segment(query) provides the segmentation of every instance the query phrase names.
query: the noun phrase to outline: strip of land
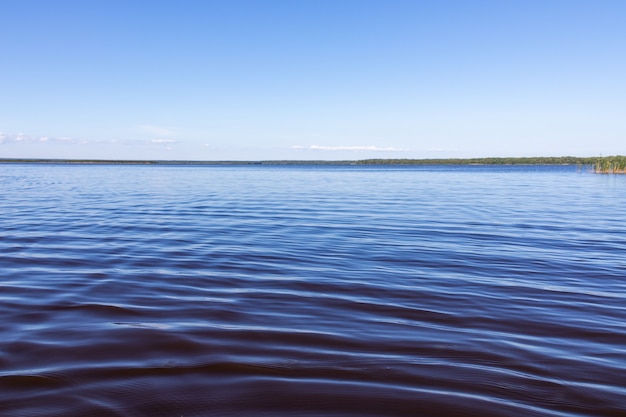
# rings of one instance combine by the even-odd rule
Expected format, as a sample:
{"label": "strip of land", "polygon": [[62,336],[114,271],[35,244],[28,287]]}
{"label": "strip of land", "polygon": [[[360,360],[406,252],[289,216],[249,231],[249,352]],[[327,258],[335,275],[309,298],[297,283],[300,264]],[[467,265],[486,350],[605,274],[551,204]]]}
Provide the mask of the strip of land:
{"label": "strip of land", "polygon": [[136,165],[277,165],[569,165],[592,166],[602,171],[618,172],[626,170],[626,156],[588,157],[579,157],[563,156],[561,157],[502,157],[468,158],[416,159],[374,159],[352,160],[275,160],[253,161],[206,161],[184,160],[116,160],[94,159],[48,159],[26,158],[0,158],[0,163],[27,163],[50,164],[113,164]]}

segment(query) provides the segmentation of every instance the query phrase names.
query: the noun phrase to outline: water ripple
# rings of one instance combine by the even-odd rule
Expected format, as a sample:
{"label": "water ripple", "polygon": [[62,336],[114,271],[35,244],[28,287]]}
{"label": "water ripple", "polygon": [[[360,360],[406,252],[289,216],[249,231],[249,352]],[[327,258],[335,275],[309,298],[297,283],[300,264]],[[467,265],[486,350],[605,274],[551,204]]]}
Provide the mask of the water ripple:
{"label": "water ripple", "polygon": [[622,377],[626,356],[626,225],[626,179],[583,174],[571,167],[491,168],[228,167],[0,165],[3,194],[0,200],[0,315],[0,337],[0,414],[25,417],[44,415],[91,416],[319,415],[356,416],[621,416],[626,408],[626,385]]}

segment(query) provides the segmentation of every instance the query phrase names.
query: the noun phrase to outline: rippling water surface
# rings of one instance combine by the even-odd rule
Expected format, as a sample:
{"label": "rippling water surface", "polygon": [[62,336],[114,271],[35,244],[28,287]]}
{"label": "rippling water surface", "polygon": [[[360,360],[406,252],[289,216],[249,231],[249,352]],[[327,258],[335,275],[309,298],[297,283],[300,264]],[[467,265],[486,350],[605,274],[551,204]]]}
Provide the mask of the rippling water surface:
{"label": "rippling water surface", "polygon": [[626,416],[626,176],[595,175],[569,167],[357,167],[0,165],[0,415],[13,416],[436,416]]}

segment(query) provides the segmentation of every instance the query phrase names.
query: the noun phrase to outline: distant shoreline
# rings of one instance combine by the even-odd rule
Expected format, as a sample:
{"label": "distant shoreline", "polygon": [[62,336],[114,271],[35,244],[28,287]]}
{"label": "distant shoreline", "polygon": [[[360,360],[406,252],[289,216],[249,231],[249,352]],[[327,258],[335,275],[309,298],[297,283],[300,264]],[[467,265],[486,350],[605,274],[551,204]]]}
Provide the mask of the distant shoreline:
{"label": "distant shoreline", "polygon": [[561,157],[502,157],[468,158],[418,159],[374,159],[352,160],[272,160],[250,161],[203,161],[181,160],[118,160],[96,159],[55,159],[33,158],[0,158],[0,163],[64,164],[97,164],[120,165],[597,165],[603,161],[610,161],[624,157],[619,156],[599,157],[576,157],[565,156]]}

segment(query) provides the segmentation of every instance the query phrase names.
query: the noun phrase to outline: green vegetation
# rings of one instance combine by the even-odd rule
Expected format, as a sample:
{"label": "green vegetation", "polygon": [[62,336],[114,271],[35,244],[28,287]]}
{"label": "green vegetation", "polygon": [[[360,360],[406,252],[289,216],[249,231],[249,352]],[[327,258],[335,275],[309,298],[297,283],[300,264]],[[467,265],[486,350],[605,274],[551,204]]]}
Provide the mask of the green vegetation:
{"label": "green vegetation", "polygon": [[593,164],[592,168],[594,173],[609,174],[626,174],[626,156],[616,155],[618,156],[612,156],[600,158],[596,160]]}
{"label": "green vegetation", "polygon": [[470,158],[428,159],[372,159],[356,161],[357,164],[384,164],[407,165],[592,165],[598,158],[564,156],[562,157],[502,157]]}
{"label": "green vegetation", "polygon": [[157,161],[141,160],[106,160],[78,159],[47,159],[25,158],[6,158],[0,159],[0,163],[27,163],[50,164],[129,164],[133,165],[140,164],[155,164]]}
{"label": "green vegetation", "polygon": [[383,159],[341,160],[332,161],[322,160],[279,160],[257,161],[184,161],[142,160],[103,160],[39,159],[0,159],[0,163],[30,163],[53,164],[99,164],[174,165],[310,165],[576,165],[580,167],[587,167],[594,173],[626,173],[626,156],[592,157],[580,157],[564,156],[562,157],[507,157],[430,159]]}

